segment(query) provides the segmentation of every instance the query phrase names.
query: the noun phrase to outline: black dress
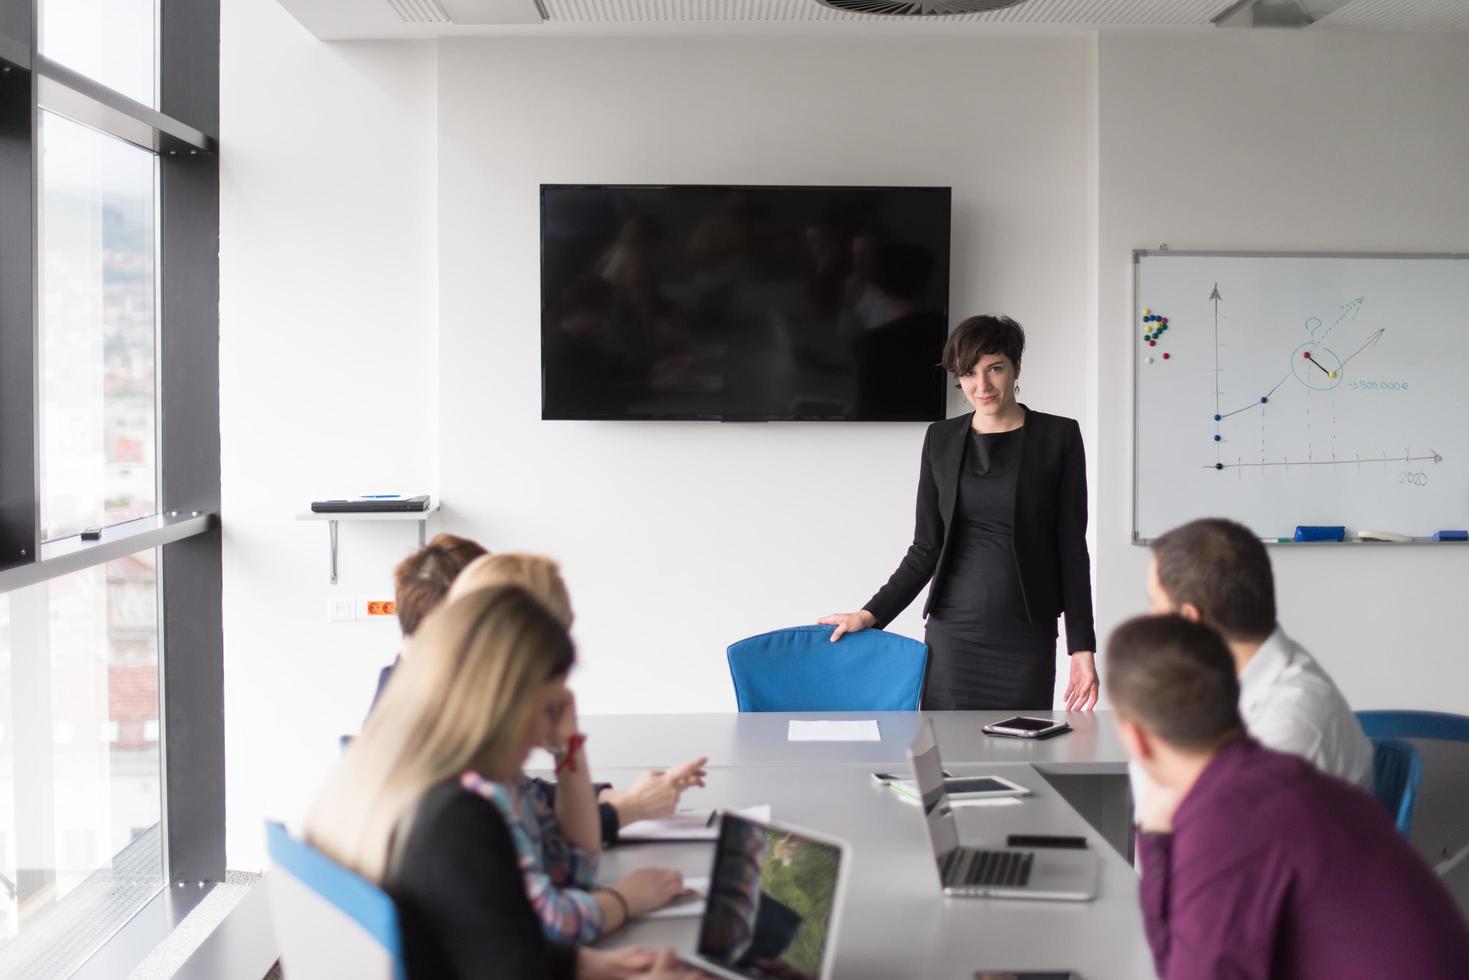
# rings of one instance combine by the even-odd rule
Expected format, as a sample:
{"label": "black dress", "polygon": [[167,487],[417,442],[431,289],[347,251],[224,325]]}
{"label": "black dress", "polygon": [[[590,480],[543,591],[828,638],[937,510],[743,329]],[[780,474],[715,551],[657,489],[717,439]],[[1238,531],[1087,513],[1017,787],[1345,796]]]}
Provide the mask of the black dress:
{"label": "black dress", "polygon": [[1052,706],[1055,680],[1056,620],[1029,620],[1014,551],[1014,523],[1016,484],[1025,428],[984,435],[969,429],[960,468],[947,573],[931,607],[925,636],[930,652],[921,706],[929,710],[1044,709]]}

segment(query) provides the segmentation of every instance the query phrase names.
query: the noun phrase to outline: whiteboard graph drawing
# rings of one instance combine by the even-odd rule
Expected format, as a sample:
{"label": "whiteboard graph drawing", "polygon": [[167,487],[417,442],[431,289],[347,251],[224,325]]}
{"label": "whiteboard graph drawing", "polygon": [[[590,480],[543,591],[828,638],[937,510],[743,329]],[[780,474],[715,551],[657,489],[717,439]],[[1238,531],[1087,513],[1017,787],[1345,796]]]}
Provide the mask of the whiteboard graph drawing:
{"label": "whiteboard graph drawing", "polygon": [[1461,379],[1469,372],[1469,258],[1458,256],[1320,256],[1160,252],[1138,254],[1136,303],[1143,322],[1135,359],[1134,540],[1145,541],[1196,516],[1233,516],[1269,539],[1289,536],[1297,524],[1331,524],[1386,529],[1417,537],[1469,524],[1469,398]]}

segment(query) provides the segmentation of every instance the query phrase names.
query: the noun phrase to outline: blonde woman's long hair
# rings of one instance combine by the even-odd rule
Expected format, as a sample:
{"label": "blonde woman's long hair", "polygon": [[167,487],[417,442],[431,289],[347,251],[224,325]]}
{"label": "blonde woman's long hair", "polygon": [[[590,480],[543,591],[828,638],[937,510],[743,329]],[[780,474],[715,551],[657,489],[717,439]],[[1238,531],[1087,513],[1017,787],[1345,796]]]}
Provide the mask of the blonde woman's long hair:
{"label": "blonde woman's long hair", "polygon": [[396,873],[397,860],[410,835],[417,807],[428,789],[469,769],[493,774],[522,764],[517,754],[540,690],[569,671],[574,662],[574,647],[564,628],[539,600],[522,588],[506,586],[475,591],[434,611],[411,639],[412,655],[403,657],[362,730],[327,779],[307,819],[306,840],[336,862],[381,885]]}
{"label": "blonde woman's long hair", "polygon": [[568,630],[573,620],[573,613],[567,588],[555,561],[545,556],[523,553],[503,553],[481,556],[468,564],[455,579],[449,591],[449,602],[477,590],[500,586],[516,586],[524,589],[541,602]]}

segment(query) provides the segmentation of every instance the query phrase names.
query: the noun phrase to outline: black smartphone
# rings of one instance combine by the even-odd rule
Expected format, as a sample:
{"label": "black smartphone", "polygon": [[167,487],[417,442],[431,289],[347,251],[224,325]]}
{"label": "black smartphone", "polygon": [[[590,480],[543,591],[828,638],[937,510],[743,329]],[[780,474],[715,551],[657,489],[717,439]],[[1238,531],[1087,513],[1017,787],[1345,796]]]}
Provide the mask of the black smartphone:
{"label": "black smartphone", "polygon": [[1007,837],[1006,842],[1007,846],[1019,848],[1052,848],[1083,849],[1087,847],[1086,838],[1077,836],[1039,835],[1013,834]]}
{"label": "black smartphone", "polygon": [[1081,976],[1073,971],[1023,971],[1025,972],[980,970],[974,973],[975,980],[1082,980]]}

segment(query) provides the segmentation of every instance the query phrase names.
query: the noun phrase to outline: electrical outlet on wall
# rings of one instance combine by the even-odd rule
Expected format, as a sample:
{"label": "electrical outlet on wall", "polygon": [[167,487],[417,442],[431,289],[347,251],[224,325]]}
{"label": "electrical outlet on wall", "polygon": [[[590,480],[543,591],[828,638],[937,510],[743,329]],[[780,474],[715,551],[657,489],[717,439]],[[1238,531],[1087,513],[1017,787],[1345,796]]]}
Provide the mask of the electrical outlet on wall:
{"label": "electrical outlet on wall", "polygon": [[396,605],[393,599],[366,597],[358,597],[356,610],[357,618],[379,621],[396,618]]}
{"label": "electrical outlet on wall", "polygon": [[357,619],[356,603],[353,596],[335,595],[328,595],[328,621],[333,622],[349,622]]}

